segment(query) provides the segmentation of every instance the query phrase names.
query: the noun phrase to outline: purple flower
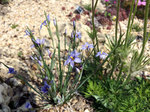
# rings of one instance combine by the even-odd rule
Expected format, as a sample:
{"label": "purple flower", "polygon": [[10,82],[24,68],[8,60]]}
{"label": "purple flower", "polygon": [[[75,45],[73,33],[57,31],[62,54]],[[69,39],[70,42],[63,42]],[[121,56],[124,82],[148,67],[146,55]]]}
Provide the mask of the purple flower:
{"label": "purple flower", "polygon": [[32,106],[28,100],[25,105],[25,108],[30,109],[32,108]]}
{"label": "purple flower", "polygon": [[81,32],[76,32],[75,37],[76,38],[82,39],[81,38]]}
{"label": "purple flower", "polygon": [[48,19],[48,22],[50,22],[50,17],[48,13],[47,19],[46,21],[45,19],[40,26],[40,31],[43,25],[46,26],[47,26],[47,21]]}
{"label": "purple flower", "polygon": [[40,66],[42,66],[42,64],[40,60],[41,60],[41,56],[40,55],[39,59],[36,57],[34,57],[30,56],[31,59],[37,61]]}
{"label": "purple flower", "polygon": [[96,56],[97,58],[99,56],[101,60],[102,58],[103,60],[109,55],[107,53],[103,52],[101,52],[101,51],[97,53]]}
{"label": "purple flower", "polygon": [[54,26],[56,26],[56,19],[53,19]]}
{"label": "purple flower", "polygon": [[87,50],[85,49],[89,50],[90,48],[94,48],[92,44],[89,44],[87,41],[84,46],[83,44],[81,49],[83,50]]}
{"label": "purple flower", "polygon": [[109,2],[109,0],[105,0],[105,2]]}
{"label": "purple flower", "polygon": [[38,60],[39,65],[42,66],[42,65],[41,61]]}
{"label": "purple flower", "polygon": [[67,30],[65,28],[65,32],[64,35],[67,35]]}
{"label": "purple flower", "polygon": [[17,72],[13,69],[15,68],[10,68],[9,66],[9,72],[8,73],[12,74],[16,74]]}
{"label": "purple flower", "polygon": [[48,48],[47,53],[48,51],[48,55],[51,59],[51,54],[52,54],[49,50]]}
{"label": "purple flower", "polygon": [[29,30],[25,30],[25,33],[27,33],[23,36],[30,36],[32,32],[33,35],[33,31],[30,32]]}
{"label": "purple flower", "polygon": [[71,34],[71,38],[74,38],[74,32],[72,30]]}
{"label": "purple flower", "polygon": [[44,85],[45,86],[41,87],[41,91],[44,93],[47,93],[48,91],[51,87],[52,86],[48,85],[46,81],[44,81]]}
{"label": "purple flower", "polygon": [[65,61],[64,65],[66,65],[70,63],[71,67],[73,68],[74,67],[74,63],[81,63],[81,59],[78,57],[80,54],[81,53],[77,53],[75,49],[73,52],[71,52],[70,56],[67,57],[69,58]]}
{"label": "purple flower", "polygon": [[75,28],[76,24],[75,26],[75,21],[73,21],[73,26],[74,30]]}
{"label": "purple flower", "polygon": [[[45,40],[46,39],[35,39],[37,40],[32,39],[38,46],[39,44],[39,46],[44,44]],[[35,47],[36,46],[32,45],[31,48]]]}

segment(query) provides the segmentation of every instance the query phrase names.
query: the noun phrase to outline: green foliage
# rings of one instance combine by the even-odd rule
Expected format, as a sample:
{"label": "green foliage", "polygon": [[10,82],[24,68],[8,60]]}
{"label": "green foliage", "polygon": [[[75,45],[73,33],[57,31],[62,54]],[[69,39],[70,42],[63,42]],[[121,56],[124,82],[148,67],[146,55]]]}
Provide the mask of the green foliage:
{"label": "green foliage", "polygon": [[115,111],[116,112],[149,112],[150,110],[150,81],[135,79],[137,80],[133,80],[129,85],[124,86],[120,83],[118,87],[115,80],[109,80],[105,81],[105,83],[101,81],[98,82],[90,80],[89,79],[87,89],[85,93],[85,97],[90,98],[88,97],[93,97],[96,101],[95,105],[101,105],[101,107],[95,109],[98,111],[103,110],[104,112],[104,109],[111,110],[111,112]]}
{"label": "green foliage", "polygon": [[134,25],[133,23],[132,29],[137,32],[138,32],[142,31],[142,27],[139,27],[141,26],[137,23],[135,23]]}
{"label": "green foliage", "polygon": [[105,16],[108,17],[106,16],[111,17],[111,13],[108,13],[107,10],[104,14],[104,16]]}
{"label": "green foliage", "polygon": [[[89,76],[80,82],[82,75],[84,66],[87,61],[84,61],[84,59],[83,60],[84,62],[81,61],[80,63],[82,63],[82,68],[80,69],[74,64],[75,65],[71,66],[70,61],[76,59],[76,57],[81,53],[78,53],[78,55],[75,50],[78,46],[76,36],[77,36],[76,32],[77,33],[76,29],[73,30],[73,41],[70,40],[70,44],[68,47],[68,49],[66,49],[68,53],[72,52],[72,51],[76,53],[76,54],[68,54],[67,57],[64,53],[63,61],[60,53],[61,53],[61,47],[60,36],[58,28],[57,21],[55,20],[53,21],[56,29],[56,35],[58,43],[56,47],[54,45],[53,36],[51,32],[50,23],[51,23],[49,15],[47,16],[46,12],[45,14],[46,20],[44,21],[46,25],[45,26],[47,29],[52,42],[53,48],[53,52],[50,52],[49,49],[45,49],[44,44],[44,39],[36,39],[32,32],[28,27],[26,31],[25,30],[26,33],[30,38],[36,51],[34,51],[32,58],[35,62],[37,65],[38,69],[40,73],[36,76],[39,78],[43,80],[42,85],[44,81],[44,86],[40,89],[32,86],[28,81],[28,80],[23,77],[20,74],[14,75],[18,78],[22,80],[39,95],[42,99],[42,100],[46,101],[47,104],[57,105],[61,105],[65,103],[72,98],[72,97],[77,91],[85,82],[90,76]],[[46,62],[48,61],[45,58],[45,50],[49,51],[48,54],[51,61],[48,65]],[[22,56],[22,52],[19,52],[18,55],[20,57]],[[69,65],[65,64],[65,60],[67,59]],[[58,71],[57,73],[55,72],[54,74],[54,69]],[[64,70],[65,68],[65,66],[67,66],[66,71]],[[85,60],[89,60],[87,59],[85,57]],[[78,71],[76,70],[77,68],[78,70]],[[75,23],[74,26],[75,28]],[[70,46],[73,45],[75,46]],[[57,56],[56,54],[57,51]],[[56,81],[57,79],[57,83]]]}
{"label": "green foliage", "polygon": [[0,3],[3,4],[8,4],[9,2],[9,0],[0,0]]}
{"label": "green foliage", "polygon": [[140,81],[139,82],[139,83],[135,85],[134,90],[130,95],[123,100],[122,99],[121,105],[118,109],[118,112],[125,112],[123,111],[130,112],[150,112],[150,82],[149,80],[145,81],[146,80],[142,80]]}
{"label": "green foliage", "polygon": [[[147,41],[146,30],[147,23],[148,9],[146,10],[143,34],[144,39],[142,49],[140,52],[138,50],[134,49],[134,44],[135,46],[136,42],[134,42],[135,38],[131,33],[133,26],[134,28],[133,22],[137,7],[137,3],[134,8],[134,6],[135,0],[132,0],[132,5],[130,11],[128,24],[126,33],[125,38],[123,38],[124,34],[122,32],[121,28],[118,23],[119,18],[120,2],[117,2],[117,15],[115,31],[115,36],[111,38],[106,36],[108,41],[107,45],[108,47],[109,53],[106,59],[105,60],[101,60],[95,59],[93,63],[96,65],[92,67],[90,67],[94,70],[90,73],[97,77],[98,78],[91,78],[85,86],[86,89],[82,89],[84,90],[85,97],[89,98],[93,97],[96,101],[95,100],[94,104],[97,103],[97,105],[101,105],[101,107],[97,110],[99,111],[101,110],[102,112],[106,111],[115,112],[139,112],[143,111],[150,112],[149,108],[147,104],[149,105],[148,98],[149,100],[149,94],[150,88],[145,88],[147,84],[148,83],[143,84],[143,80],[131,80],[131,78],[135,77],[140,71],[144,70],[145,65],[149,64],[150,58],[144,55],[144,51],[145,45]],[[93,26],[93,33],[88,33],[91,38],[93,43],[97,43],[96,41],[97,37],[94,25],[94,21],[92,21]],[[143,100],[147,100],[147,102],[145,103],[141,103],[145,101]],[[96,48],[94,52],[98,52]],[[148,91],[145,93],[141,92],[143,91]],[[143,86],[145,89],[147,90],[143,90]],[[118,36],[118,31],[120,31],[119,34]],[[117,28],[120,27],[120,30]],[[93,16],[92,20],[93,20],[94,16]],[[147,4],[146,9],[148,6]],[[92,5],[95,6],[97,5]]]}
{"label": "green foliage", "polygon": [[84,5],[84,8],[89,11],[92,11],[91,4],[86,4],[88,5]]}
{"label": "green foliage", "polygon": [[11,27],[13,29],[17,28],[19,25],[17,24],[12,24]]}

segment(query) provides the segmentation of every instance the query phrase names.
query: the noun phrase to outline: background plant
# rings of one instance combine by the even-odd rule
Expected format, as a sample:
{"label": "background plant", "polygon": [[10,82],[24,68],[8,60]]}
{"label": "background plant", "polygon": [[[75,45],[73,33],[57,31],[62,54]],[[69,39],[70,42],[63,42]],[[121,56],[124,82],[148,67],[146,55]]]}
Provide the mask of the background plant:
{"label": "background plant", "polygon": [[[64,46],[67,53],[67,55],[64,54],[62,58],[61,53],[61,47],[62,43],[60,41],[60,35],[58,31],[58,27],[56,19],[53,20],[54,25],[56,29],[56,34],[58,45],[54,45],[54,40],[50,26],[51,22],[50,20],[50,16],[45,13],[46,20],[44,20],[40,26],[40,30],[42,27],[46,27],[49,34],[49,38],[51,39],[52,43],[52,47],[51,52],[49,49],[45,49],[44,42],[45,44],[45,39],[40,38],[36,38],[34,37],[34,33],[28,27],[26,31],[25,30],[26,36],[30,37],[33,44],[31,47],[34,51],[33,56],[32,54],[31,58],[37,65],[39,72],[36,76],[40,79],[42,79],[42,81],[40,87],[33,87],[33,86],[26,77],[24,77],[17,73],[14,68],[9,67],[3,63],[1,63],[9,69],[9,73],[14,74],[15,77],[18,78],[24,82],[31,88],[35,91],[42,101],[46,102],[40,106],[47,108],[47,106],[54,105],[61,105],[65,103],[71,99],[73,95],[74,95],[78,92],[77,91],[85,82],[90,76],[81,82],[80,82],[82,75],[85,62],[89,59],[79,55],[81,55],[82,54],[77,51],[79,43],[79,39],[81,38],[81,34],[80,32],[76,30],[76,24],[77,23],[73,22],[73,30],[71,36],[70,44],[67,47],[66,43],[66,39],[64,39]],[[83,46],[82,50],[86,50],[86,48],[89,52],[89,58],[92,52],[92,51],[88,50],[93,48],[93,45],[87,43]],[[47,62],[46,57],[47,56],[48,56],[50,61],[50,63]],[[63,37],[66,38],[66,35]]]}
{"label": "background plant", "polygon": [[134,31],[138,32],[142,31],[142,27],[139,27],[141,26],[137,23],[134,23],[132,27],[132,30],[136,30]]}
{"label": "background plant", "polygon": [[1,5],[2,4],[6,4],[9,3],[9,0],[0,0]]}
{"label": "background plant", "polygon": [[[143,70],[145,66],[149,63],[150,59],[146,56],[144,54],[145,45],[146,45],[148,37],[146,34],[149,5],[149,0],[147,0],[147,3],[145,9],[145,17],[144,24],[143,37],[145,41],[143,41],[143,46],[141,50],[142,51],[138,51],[133,48],[136,43],[134,43],[135,38],[131,33],[131,31],[133,27],[134,18],[136,13],[137,7],[137,2],[134,7],[135,0],[132,0],[132,6],[130,7],[130,11],[128,24],[126,34],[123,34],[119,25],[118,27],[119,21],[119,17],[120,1],[117,2],[117,14],[115,32],[115,36],[112,38],[106,36],[108,40],[107,47],[108,45],[109,53],[106,59],[102,61],[102,60],[95,59],[96,61],[94,68],[96,65],[96,69],[92,68],[93,70],[94,71],[89,72],[98,78],[96,78],[92,77],[89,81],[87,85],[87,89],[83,88],[84,93],[86,97],[92,97],[96,99],[96,102],[103,107],[107,108],[108,110],[120,112],[119,107],[123,107],[121,103],[124,101],[128,103],[125,101],[126,95],[131,95],[129,94],[134,93],[134,88],[133,88],[135,85],[132,84],[133,81],[130,79],[134,77]],[[94,28],[93,29],[93,36],[90,32],[91,37],[96,40],[96,32]],[[140,109],[136,107],[134,103],[132,105],[131,101],[130,103],[132,106],[134,105],[136,109],[134,110],[140,110]],[[93,28],[94,26],[94,21],[92,21],[93,23]],[[140,105],[141,101],[137,103]],[[141,98],[144,96],[140,96]],[[138,97],[138,95],[135,96]],[[97,1],[95,4],[96,5]],[[134,100],[137,101],[139,100]],[[146,106],[145,104],[144,107]],[[135,109],[130,109],[133,110]],[[138,88],[137,85],[136,86]]]}

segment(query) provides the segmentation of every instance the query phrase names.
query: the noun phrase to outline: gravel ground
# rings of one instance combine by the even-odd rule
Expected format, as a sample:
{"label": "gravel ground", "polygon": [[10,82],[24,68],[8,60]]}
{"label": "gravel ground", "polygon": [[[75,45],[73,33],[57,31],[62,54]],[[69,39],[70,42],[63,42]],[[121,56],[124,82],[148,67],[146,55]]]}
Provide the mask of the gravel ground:
{"label": "gravel ground", "polygon": [[[1,40],[0,47],[0,61],[3,62],[8,65],[13,67],[17,70],[22,72],[26,71],[27,74],[30,74],[29,70],[33,69],[29,66],[30,61],[29,58],[31,56],[32,50],[30,47],[32,43],[29,37],[25,36],[25,31],[27,27],[27,25],[30,29],[34,30],[35,34],[33,34],[37,37],[46,38],[48,37],[48,32],[47,34],[46,28],[43,27],[41,31],[39,31],[40,26],[43,21],[44,20],[45,20],[44,14],[44,10],[47,14],[50,14],[51,22],[52,22],[54,18],[56,18],[59,26],[59,31],[62,38],[66,28],[68,37],[70,36],[72,27],[72,22],[69,20],[72,18],[67,17],[67,15],[75,10],[75,8],[83,2],[83,0],[61,0],[61,2],[58,0],[12,0],[9,4],[4,6],[0,5],[0,42]],[[90,18],[89,17],[89,16],[81,14],[81,18],[80,20],[76,22],[77,28],[77,30],[81,32],[82,34],[81,45],[85,43],[85,42],[89,42],[90,43],[91,41],[86,32],[86,30],[90,30],[90,28],[89,27],[85,25],[85,21]],[[98,33],[99,39],[101,41],[105,40],[105,35],[106,33],[109,37],[110,36],[114,35],[114,24],[111,29],[112,30],[107,30],[107,28],[100,25],[99,28],[102,32]],[[90,112],[92,110],[89,105],[90,104],[85,104],[87,103],[85,99],[81,98],[82,100],[81,101],[84,106],[77,110],[77,112],[84,112],[87,108]],[[8,78],[12,76],[8,74],[7,73],[7,69],[2,65],[0,65],[0,77],[4,78]],[[124,33],[126,30],[127,20],[121,22],[122,30]],[[145,54],[148,54],[150,57],[150,40],[149,42],[146,46]],[[146,70],[145,73],[146,75],[150,75],[150,65],[148,65]],[[141,20],[135,19],[135,22],[139,23],[142,26],[143,21]],[[138,41],[137,49],[139,49],[141,46],[142,41]],[[55,33],[55,28],[53,24],[51,24],[51,26],[53,34]],[[18,57],[18,52],[22,52],[23,58]],[[142,32],[132,32],[136,35],[142,35]],[[103,44],[99,44],[101,49],[106,49]],[[150,31],[150,20],[148,23],[148,31]],[[65,107],[71,109],[76,107],[70,107],[70,103],[69,105]],[[76,98],[74,102],[77,102],[81,100]],[[19,25],[15,28],[11,27],[15,25]],[[65,7],[64,11],[61,7]],[[71,112],[67,110],[63,112]],[[50,110],[49,110],[49,112],[55,112]],[[75,16],[74,12],[72,16]]]}

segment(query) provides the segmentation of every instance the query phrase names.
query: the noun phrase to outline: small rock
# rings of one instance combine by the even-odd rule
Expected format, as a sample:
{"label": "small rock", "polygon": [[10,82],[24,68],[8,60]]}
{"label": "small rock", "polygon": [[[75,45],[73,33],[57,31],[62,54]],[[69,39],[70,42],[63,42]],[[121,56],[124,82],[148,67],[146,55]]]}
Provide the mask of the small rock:
{"label": "small rock", "polygon": [[105,41],[105,36],[102,34],[98,32],[97,34],[98,40],[100,43],[105,43],[106,39]]}
{"label": "small rock", "polygon": [[74,12],[78,14],[79,14],[83,13],[84,9],[80,6],[77,6],[77,7]]}
{"label": "small rock", "polygon": [[7,84],[8,83],[13,86],[17,86],[22,85],[20,81],[15,78],[9,78],[11,79],[7,80]]}
{"label": "small rock", "polygon": [[0,104],[7,104],[5,105],[9,104],[10,100],[13,95],[13,91],[12,88],[5,83],[2,83],[0,86]]}
{"label": "small rock", "polygon": [[84,112],[91,112],[87,109],[86,108]]}
{"label": "small rock", "polygon": [[10,108],[8,108],[10,107],[6,105],[2,105],[2,111],[5,112],[11,112]]}

